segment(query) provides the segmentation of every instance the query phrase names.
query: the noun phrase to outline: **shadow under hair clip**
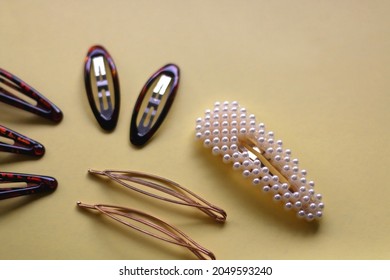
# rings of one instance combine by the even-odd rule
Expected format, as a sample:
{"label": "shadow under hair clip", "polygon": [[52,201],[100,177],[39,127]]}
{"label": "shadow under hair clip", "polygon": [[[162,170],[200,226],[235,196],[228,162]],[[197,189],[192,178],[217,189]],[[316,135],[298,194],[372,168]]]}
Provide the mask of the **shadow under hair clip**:
{"label": "shadow under hair clip", "polygon": [[[63,114],[61,110],[55,105],[35,89],[30,86],[17,77],[3,69],[0,68],[0,101],[10,105],[38,115],[46,119],[48,119],[58,124],[63,118]],[[24,95],[23,98],[18,97],[18,93]],[[31,102],[26,101],[31,98]]]}
{"label": "shadow under hair clip", "polygon": [[[226,212],[218,207],[213,205],[193,192],[185,188],[177,183],[165,178],[150,174],[133,171],[127,171],[111,170],[97,171],[89,168],[89,173],[96,175],[102,175],[107,177],[127,188],[151,197],[176,204],[197,208],[198,209],[218,222],[225,222],[227,216]],[[130,183],[135,183],[144,186],[147,190],[141,189]],[[150,192],[150,190],[154,190],[167,196],[163,196],[159,194]]]}
{"label": "shadow under hair clip", "polygon": [[214,254],[197,243],[184,233],[177,228],[156,217],[134,209],[123,207],[103,204],[89,205],[81,202],[77,202],[78,206],[83,208],[96,210],[103,214],[104,214],[122,224],[142,233],[166,242],[187,248],[189,250],[201,260],[210,259],[215,260]]}
{"label": "shadow under hair clip", "polygon": [[241,171],[243,176],[250,179],[254,185],[260,186],[265,193],[271,193],[274,200],[283,202],[285,210],[294,209],[299,217],[310,221],[322,218],[324,206],[321,194],[316,194],[314,190],[314,182],[306,180],[307,172],[298,166],[298,160],[291,158],[291,150],[283,148],[282,140],[275,140],[273,131],[266,131],[264,123],[257,123],[254,115],[249,113],[236,102],[216,102],[213,110],[206,110],[204,118],[197,118],[196,123],[196,138],[203,142],[204,146],[211,149],[214,155],[220,155],[225,163],[231,163],[234,169]]}
{"label": "shadow under hair clip", "polygon": [[0,124],[0,151],[33,156],[41,157],[45,154],[45,149],[43,145],[38,142],[27,137],[17,132],[5,127]]}
{"label": "shadow under hair clip", "polygon": [[47,193],[53,192],[57,187],[58,184],[56,179],[48,176],[37,175],[17,173],[4,172],[0,172],[0,200],[5,199],[21,196],[34,194]]}

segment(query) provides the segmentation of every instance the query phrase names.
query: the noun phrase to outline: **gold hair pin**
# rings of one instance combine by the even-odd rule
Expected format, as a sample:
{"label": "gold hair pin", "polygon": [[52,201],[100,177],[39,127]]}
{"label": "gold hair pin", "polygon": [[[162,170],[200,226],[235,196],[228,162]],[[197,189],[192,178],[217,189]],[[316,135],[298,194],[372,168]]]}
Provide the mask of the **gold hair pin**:
{"label": "gold hair pin", "polygon": [[[101,175],[109,178],[127,188],[132,190],[157,199],[172,203],[196,208],[203,212],[218,222],[225,222],[227,215],[225,211],[218,207],[210,203],[196,194],[175,182],[159,176],[140,172],[132,171],[108,170],[99,171],[91,169],[88,169],[89,173],[96,175]],[[134,186],[131,182],[147,187],[147,189],[157,191],[167,195],[166,197]]]}
{"label": "gold hair pin", "polygon": [[215,255],[210,251],[201,246],[184,233],[177,228],[156,217],[134,209],[124,207],[102,204],[91,205],[85,204],[80,201],[76,203],[80,207],[99,211],[100,213],[104,214],[122,224],[140,232],[160,240],[186,248],[192,252],[197,257],[202,260],[210,259],[215,261]]}
{"label": "gold hair pin", "polygon": [[286,210],[294,209],[298,216],[309,221],[322,218],[324,205],[321,194],[316,194],[314,190],[314,182],[306,180],[307,172],[298,166],[298,160],[291,157],[291,151],[282,147],[282,141],[274,139],[274,132],[266,130],[263,123],[257,123],[254,115],[249,113],[236,102],[216,102],[213,110],[206,110],[204,118],[197,118],[196,123],[196,138],[202,141],[204,146],[212,149],[212,154],[222,156],[223,162],[232,164],[234,169],[241,171],[243,176],[251,179],[253,184],[261,187],[265,193],[272,193],[274,201],[282,201]]}

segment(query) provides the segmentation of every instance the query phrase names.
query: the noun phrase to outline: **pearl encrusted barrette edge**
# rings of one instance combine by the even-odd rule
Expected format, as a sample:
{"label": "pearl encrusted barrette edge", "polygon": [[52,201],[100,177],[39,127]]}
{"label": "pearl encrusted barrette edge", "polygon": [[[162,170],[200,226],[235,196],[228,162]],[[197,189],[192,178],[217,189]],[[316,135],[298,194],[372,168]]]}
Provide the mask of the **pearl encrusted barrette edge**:
{"label": "pearl encrusted barrette edge", "polygon": [[273,200],[283,202],[285,210],[296,210],[298,218],[304,218],[308,221],[318,220],[322,218],[324,206],[321,194],[316,194],[314,190],[315,182],[307,180],[307,171],[298,167],[299,161],[291,156],[291,150],[284,148],[281,140],[275,140],[273,131],[267,131],[264,124],[256,122],[256,117],[252,114],[248,114],[246,109],[240,106],[237,101],[229,102],[215,102],[213,110],[206,110],[203,118],[196,118],[196,138],[203,142],[204,147],[211,148],[213,154],[221,156],[224,163],[232,164],[233,168],[242,172],[243,177],[250,179],[253,185],[260,187],[263,192],[273,194]]}

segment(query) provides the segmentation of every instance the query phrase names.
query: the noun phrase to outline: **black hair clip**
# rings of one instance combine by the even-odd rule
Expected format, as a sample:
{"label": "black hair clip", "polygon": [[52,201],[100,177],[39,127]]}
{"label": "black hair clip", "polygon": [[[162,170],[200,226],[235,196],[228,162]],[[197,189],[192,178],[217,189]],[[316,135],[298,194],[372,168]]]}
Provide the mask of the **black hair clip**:
{"label": "black hair clip", "polygon": [[[90,48],[87,54],[85,61],[84,75],[86,91],[89,103],[95,117],[101,127],[107,131],[111,131],[116,127],[119,115],[120,101],[120,90],[117,70],[113,60],[108,52],[101,46],[96,45]],[[113,92],[114,96],[113,99],[111,93]],[[98,110],[97,102],[100,105]]]}
{"label": "black hair clip", "polygon": [[[28,174],[16,173],[4,172],[0,172],[0,200],[5,199],[21,196],[42,193],[52,192],[56,189],[58,184],[56,179],[51,177],[45,176]],[[7,187],[1,187],[1,184],[7,184]]]}
{"label": "black hair clip", "polygon": [[140,94],[136,102],[132,115],[130,130],[130,140],[132,144],[139,146],[144,145],[154,134],[158,129],[164,120],[175,98],[179,84],[179,68],[174,64],[167,64],[151,76],[142,89]]}
{"label": "black hair clip", "polygon": [[[0,101],[35,114],[52,121],[58,123],[62,120],[63,114],[60,109],[35,89],[33,88],[17,77],[3,69],[0,68]],[[29,98],[35,100],[36,104],[31,103],[15,95],[17,93],[22,94]],[[4,88],[1,86],[5,86]]]}
{"label": "black hair clip", "polygon": [[[17,132],[5,127],[0,124],[0,152],[7,152],[19,154],[29,155],[38,157],[42,157],[45,153],[45,149],[43,145],[38,142],[27,137]],[[11,139],[14,143],[9,143],[1,141],[2,136],[4,138]]]}

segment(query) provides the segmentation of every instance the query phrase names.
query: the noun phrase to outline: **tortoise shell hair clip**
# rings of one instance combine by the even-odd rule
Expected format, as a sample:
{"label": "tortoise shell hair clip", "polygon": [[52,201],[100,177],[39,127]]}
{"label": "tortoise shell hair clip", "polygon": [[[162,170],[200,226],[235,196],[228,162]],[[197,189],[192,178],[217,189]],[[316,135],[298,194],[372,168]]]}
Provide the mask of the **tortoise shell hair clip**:
{"label": "tortoise shell hair clip", "polygon": [[90,48],[85,59],[84,75],[86,91],[89,103],[93,113],[100,126],[105,130],[110,131],[114,130],[117,124],[120,106],[120,90],[117,69],[112,58],[105,48],[96,44]]}
{"label": "tortoise shell hair clip", "polygon": [[34,194],[45,193],[50,193],[56,190],[58,184],[56,179],[52,177],[37,175],[17,173],[4,172],[0,172],[0,200],[5,199],[21,196]]}
{"label": "tortoise shell hair clip", "polygon": [[[27,137],[17,132],[5,127],[0,124],[0,152],[6,152],[27,155],[39,157],[43,156],[45,152],[44,146],[38,142]],[[1,141],[3,137],[6,142]]]}
{"label": "tortoise shell hair clip", "polygon": [[136,102],[132,115],[130,129],[130,139],[131,143],[137,146],[143,146],[152,137],[161,125],[168,113],[175,98],[179,84],[180,72],[179,67],[174,64],[167,64],[152,75],[148,80],[142,89],[140,94]]}
{"label": "tortoise shell hair clip", "polygon": [[[62,120],[63,114],[61,110],[54,104],[35,89],[14,75],[5,70],[0,68],[0,101],[23,110],[27,111],[52,121],[58,123]],[[17,96],[21,94],[21,97]]]}

